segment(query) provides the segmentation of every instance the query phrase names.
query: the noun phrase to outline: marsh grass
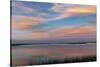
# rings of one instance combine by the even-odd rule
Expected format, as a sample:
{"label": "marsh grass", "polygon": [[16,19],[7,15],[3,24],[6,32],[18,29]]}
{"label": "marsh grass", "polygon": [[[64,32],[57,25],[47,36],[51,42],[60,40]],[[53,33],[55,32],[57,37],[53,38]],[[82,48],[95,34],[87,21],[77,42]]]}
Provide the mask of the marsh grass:
{"label": "marsh grass", "polygon": [[34,65],[41,65],[48,64],[52,64],[65,63],[71,63],[84,62],[91,62],[96,61],[96,56],[95,55],[93,56],[88,56],[74,57],[66,57],[62,59],[60,58],[56,58],[45,56],[33,56],[33,59],[28,62],[27,64],[19,64],[21,65],[17,64],[13,65],[13,64],[11,65],[16,66],[21,66]]}

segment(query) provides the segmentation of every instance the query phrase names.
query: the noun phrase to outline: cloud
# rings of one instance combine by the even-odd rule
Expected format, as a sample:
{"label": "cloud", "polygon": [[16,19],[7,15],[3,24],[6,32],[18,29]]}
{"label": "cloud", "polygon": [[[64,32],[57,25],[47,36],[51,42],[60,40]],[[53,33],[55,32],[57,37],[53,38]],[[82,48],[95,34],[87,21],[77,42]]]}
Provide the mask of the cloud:
{"label": "cloud", "polygon": [[21,30],[25,29],[29,29],[36,25],[37,25],[43,21],[43,19],[39,17],[35,17],[23,16],[18,15],[16,16],[12,16],[12,23],[13,21],[12,25],[13,29],[17,29]]}
{"label": "cloud", "polygon": [[20,15],[21,14],[31,14],[35,11],[33,9],[25,6],[22,2],[16,1],[17,2],[13,1],[12,6],[12,13],[15,14],[19,15],[18,14]]}
{"label": "cloud", "polygon": [[31,36],[32,34],[32,39],[39,40],[46,39],[50,38],[50,34],[47,32],[32,32]]}
{"label": "cloud", "polygon": [[[12,16],[12,26],[14,31],[13,32],[13,38],[18,40],[35,40],[33,41],[38,40],[50,40],[55,39],[55,40],[59,39],[63,39],[63,38],[67,39],[76,37],[76,38],[80,37],[78,38],[84,37],[88,38],[89,37],[95,37],[96,33],[96,27],[93,23],[93,25],[88,25],[87,20],[88,19],[90,21],[91,18],[92,17],[88,16],[90,19],[87,18],[87,19],[83,20],[85,21],[83,22],[81,18],[77,17],[79,19],[72,19],[74,18],[67,20],[69,19],[63,20],[59,20],[62,19],[67,18],[75,16],[86,15],[86,16],[89,14],[96,14],[96,7],[94,6],[86,6],[76,5],[60,4],[55,4],[51,7],[47,7],[51,9],[49,10],[39,11],[40,8],[34,9],[36,8],[30,8],[26,5],[20,2],[14,2],[13,5],[13,10],[14,14]],[[78,27],[79,25],[77,24],[82,24],[85,23],[87,24],[83,24],[87,26],[79,27]],[[94,19],[95,21],[95,16],[93,16],[93,19],[91,21]],[[58,21],[53,21],[56,20]],[[65,26],[67,27],[62,27]],[[45,8],[44,6],[43,8]],[[76,24],[76,26],[74,25]],[[72,27],[70,26],[74,26]],[[74,27],[75,26],[75,29]],[[48,30],[45,30],[46,29]]]}
{"label": "cloud", "polygon": [[64,4],[53,4],[52,8],[50,9],[54,11],[54,12],[61,13],[63,9],[64,11],[66,9],[68,5]]}
{"label": "cloud", "polygon": [[66,18],[74,16],[82,15],[87,14],[95,14],[96,12],[96,6],[94,6],[90,5],[92,6],[87,5],[89,6],[83,5],[75,5],[61,4],[54,4],[52,8],[50,9],[53,11],[59,13],[59,14],[56,18],[55,16],[55,20],[60,19]]}
{"label": "cloud", "polygon": [[75,28],[70,29],[64,28],[58,29],[57,31],[57,29],[53,31],[52,31],[55,35],[57,37],[67,37],[65,38],[70,37],[68,38],[73,37],[85,37],[94,36],[95,38],[96,32],[96,26],[94,25],[92,26],[87,26]]}
{"label": "cloud", "polygon": [[[13,1],[12,6],[12,15],[16,15],[27,16],[36,17],[40,17],[44,19],[46,21],[51,20],[56,17],[57,14],[54,12],[50,11],[49,12],[47,8],[44,10],[40,10],[43,8],[44,9],[46,7],[37,8],[34,6],[34,2],[31,8],[28,4],[31,2],[27,2],[28,3],[19,1]],[[49,6],[48,8],[50,8]],[[31,3],[31,4],[32,4],[33,3]]]}
{"label": "cloud", "polygon": [[96,29],[95,25],[91,26],[87,26],[76,28],[73,29],[72,27],[72,29],[63,27],[51,30],[45,31],[37,31],[39,32],[35,31],[34,33],[34,30],[31,34],[30,32],[30,39],[35,40],[48,40],[57,39],[61,39],[66,38],[64,39],[73,38],[85,38],[92,37],[96,37]]}
{"label": "cloud", "polygon": [[96,7],[94,6],[82,6],[80,7],[69,8],[68,11],[68,12],[73,13],[74,13],[87,14],[95,14],[96,12]]}
{"label": "cloud", "polygon": [[63,27],[50,30],[46,31],[31,31],[33,30],[29,31],[23,31],[25,30],[17,32],[16,30],[15,34],[13,33],[14,36],[13,37],[14,40],[26,40],[29,41],[27,40],[37,41],[41,41],[46,40],[44,41],[48,40],[52,40],[65,39],[66,40],[67,38],[67,40],[75,38],[77,39],[78,38],[79,39],[84,38],[88,39],[86,38],[95,38],[96,36],[96,26],[94,25],[89,25],[91,26],[86,26],[75,28],[69,28]]}
{"label": "cloud", "polygon": [[68,4],[53,4],[52,8],[50,9],[53,10],[55,12],[60,13],[64,13],[68,12],[73,13],[96,13],[96,6],[92,5],[82,5]]}

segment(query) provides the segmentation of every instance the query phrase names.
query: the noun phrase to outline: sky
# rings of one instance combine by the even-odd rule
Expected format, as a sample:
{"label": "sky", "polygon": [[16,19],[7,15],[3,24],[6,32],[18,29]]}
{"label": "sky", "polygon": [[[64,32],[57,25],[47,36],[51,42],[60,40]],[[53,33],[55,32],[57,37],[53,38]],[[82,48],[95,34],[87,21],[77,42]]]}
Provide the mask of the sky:
{"label": "sky", "polygon": [[68,41],[86,41],[95,41],[96,39],[96,6],[94,5],[85,5],[73,4],[55,3],[50,3],[38,2],[34,2],[16,1],[12,1],[12,19],[12,32],[12,40],[18,42],[50,42],[56,42],[61,41],[59,42]]}

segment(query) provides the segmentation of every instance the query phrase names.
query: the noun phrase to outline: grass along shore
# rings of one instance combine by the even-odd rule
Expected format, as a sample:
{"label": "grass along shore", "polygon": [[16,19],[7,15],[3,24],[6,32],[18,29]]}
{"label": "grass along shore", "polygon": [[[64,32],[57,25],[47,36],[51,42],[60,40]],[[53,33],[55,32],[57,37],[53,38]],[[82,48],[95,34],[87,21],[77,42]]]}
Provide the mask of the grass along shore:
{"label": "grass along shore", "polygon": [[93,56],[88,56],[74,57],[64,57],[63,59],[59,58],[55,58],[46,56],[33,56],[33,59],[31,60],[27,60],[27,63],[22,63],[24,62],[20,63],[16,62],[11,62],[11,66],[23,66],[34,65],[38,65],[51,64],[65,63],[70,63],[83,62],[89,62],[96,61],[96,56],[95,55]]}

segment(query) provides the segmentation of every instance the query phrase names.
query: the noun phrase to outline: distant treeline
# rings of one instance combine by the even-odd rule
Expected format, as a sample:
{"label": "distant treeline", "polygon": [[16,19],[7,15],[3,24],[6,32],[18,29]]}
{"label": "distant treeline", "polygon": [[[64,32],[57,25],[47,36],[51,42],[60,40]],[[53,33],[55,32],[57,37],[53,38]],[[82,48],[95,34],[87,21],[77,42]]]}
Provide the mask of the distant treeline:
{"label": "distant treeline", "polygon": [[90,42],[71,42],[67,43],[69,42],[65,42],[53,43],[14,43],[16,44],[11,43],[11,46],[15,46],[26,45],[37,44],[35,45],[46,44],[83,44],[92,43],[96,43],[96,41],[92,42],[94,41]]}

